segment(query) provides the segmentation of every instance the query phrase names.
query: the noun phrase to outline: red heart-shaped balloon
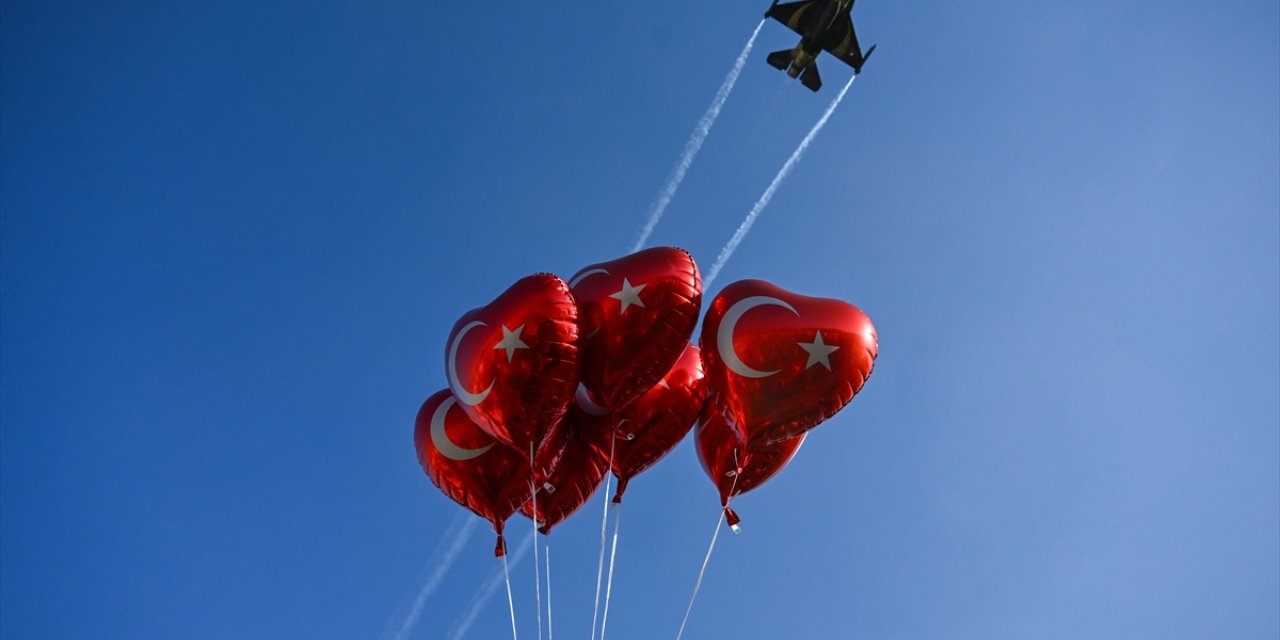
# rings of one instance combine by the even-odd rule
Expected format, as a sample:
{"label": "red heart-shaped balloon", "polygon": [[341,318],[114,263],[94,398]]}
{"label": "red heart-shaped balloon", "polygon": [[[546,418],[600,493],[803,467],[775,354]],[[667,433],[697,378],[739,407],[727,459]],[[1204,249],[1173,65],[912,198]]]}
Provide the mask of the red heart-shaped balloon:
{"label": "red heart-shaped balloon", "polygon": [[613,501],[619,503],[630,479],[654,464],[677,446],[697,421],[706,397],[705,380],[699,349],[689,344],[680,358],[664,378],[645,394],[617,413],[613,414],[612,421],[617,424],[617,438],[615,443],[612,470],[619,480],[618,488]]}
{"label": "red heart-shaped balloon", "polygon": [[701,281],[696,263],[685,250],[667,247],[654,247],[612,261],[586,266],[571,278],[570,283],[579,308],[582,355],[581,381],[599,402],[613,411],[621,409],[658,383],[680,356],[698,320],[701,302]]}
{"label": "red heart-shaped balloon", "polygon": [[502,535],[505,521],[523,504],[529,500],[533,487],[528,456],[514,449],[502,446],[466,416],[449,390],[442,390],[429,397],[419,411],[415,422],[414,439],[418,460],[429,479],[447,496],[492,523],[498,538],[497,556],[503,553]]}
{"label": "red heart-shaped balloon", "polygon": [[753,490],[774,476],[792,460],[808,434],[804,434],[778,442],[748,445],[720,414],[709,407],[704,412],[696,430],[697,454],[704,470],[716,485],[729,524],[735,528],[740,520],[735,512],[728,506],[731,498]]}
{"label": "red heart-shaped balloon", "polygon": [[849,403],[871,373],[878,350],[876,330],[864,312],[844,301],[796,295],[764,281],[743,279],[722,289],[709,308],[701,334],[702,357],[707,374],[710,399],[730,424],[752,445],[783,440],[799,435],[830,417]]}
{"label": "red heart-shaped balloon", "polygon": [[[600,485],[608,471],[608,435],[606,431],[585,426],[580,420],[581,414],[571,407],[568,414],[551,432],[538,455],[540,467],[544,458],[556,457],[557,461],[550,474],[541,484],[535,496],[540,533],[546,534],[587,502]],[[521,514],[533,518],[535,500],[530,500],[521,507]]]}
{"label": "red heart-shaped balloon", "polygon": [[452,328],[447,345],[445,367],[450,387],[460,406],[473,421],[495,438],[530,457],[552,426],[562,418],[576,386],[578,361],[577,338],[577,308],[568,286],[555,275],[539,274],[522,278],[489,304],[465,313]]}

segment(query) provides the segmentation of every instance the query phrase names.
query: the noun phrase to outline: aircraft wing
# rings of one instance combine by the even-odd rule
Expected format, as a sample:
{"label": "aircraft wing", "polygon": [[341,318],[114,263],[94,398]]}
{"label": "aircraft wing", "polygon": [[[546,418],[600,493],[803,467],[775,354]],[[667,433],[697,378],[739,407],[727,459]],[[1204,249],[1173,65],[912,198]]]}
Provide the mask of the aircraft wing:
{"label": "aircraft wing", "polygon": [[863,54],[857,39],[855,28],[850,14],[846,13],[837,18],[829,31],[823,48],[832,55],[840,59],[850,66],[856,69],[860,68],[863,62]]}
{"label": "aircraft wing", "polygon": [[804,1],[792,2],[777,4],[771,7],[767,15],[783,24],[793,31],[805,35],[802,29],[806,14],[813,6],[818,4],[819,0],[806,0]]}

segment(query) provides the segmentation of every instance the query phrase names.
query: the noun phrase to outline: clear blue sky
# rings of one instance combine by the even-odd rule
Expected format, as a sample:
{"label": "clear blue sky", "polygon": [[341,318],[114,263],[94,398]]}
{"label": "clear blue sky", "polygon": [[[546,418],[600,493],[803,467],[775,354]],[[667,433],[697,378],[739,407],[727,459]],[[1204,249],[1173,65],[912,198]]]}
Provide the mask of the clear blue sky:
{"label": "clear blue sky", "polygon": [[[403,617],[457,508],[431,487],[413,458],[411,422],[422,399],[445,386],[441,352],[454,319],[528,272],[573,270],[624,253],[694,125],[768,1],[534,3],[77,3],[4,1],[0,14],[0,625],[4,637],[373,638]],[[1270,638],[1280,635],[1280,14],[1276,2],[863,2],[854,11],[864,44],[881,44],[865,73],[715,284],[760,277],[799,292],[852,300],[875,320],[882,343],[876,374],[851,407],[818,429],[786,472],[737,503],[745,533],[720,540],[686,638]],[[847,76],[848,69],[821,59],[827,89],[815,96],[764,63],[766,53],[796,44],[781,25],[767,25],[730,101],[652,240],[687,247],[705,268]],[[673,638],[716,517],[716,495],[687,442],[628,490],[608,637]],[[555,532],[555,613],[561,638],[588,635],[600,511],[593,504]],[[415,637],[440,638],[493,569],[490,535],[475,535],[424,611]],[[507,638],[506,603],[495,598],[468,637]],[[529,563],[515,573],[523,637],[534,637]]]}

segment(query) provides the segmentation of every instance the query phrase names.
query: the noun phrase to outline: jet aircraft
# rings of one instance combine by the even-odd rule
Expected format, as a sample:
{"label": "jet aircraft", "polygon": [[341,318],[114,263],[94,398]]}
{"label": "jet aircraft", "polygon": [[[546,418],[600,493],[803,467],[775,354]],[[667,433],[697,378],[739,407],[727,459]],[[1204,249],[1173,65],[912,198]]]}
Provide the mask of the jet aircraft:
{"label": "jet aircraft", "polygon": [[824,50],[851,66],[856,74],[860,73],[863,65],[875,49],[874,44],[863,54],[859,45],[851,15],[854,0],[809,0],[780,4],[775,0],[764,16],[776,20],[803,37],[794,49],[772,52],[766,60],[777,69],[786,71],[791,78],[798,77],[803,85],[813,91],[818,91],[822,85],[815,59]]}

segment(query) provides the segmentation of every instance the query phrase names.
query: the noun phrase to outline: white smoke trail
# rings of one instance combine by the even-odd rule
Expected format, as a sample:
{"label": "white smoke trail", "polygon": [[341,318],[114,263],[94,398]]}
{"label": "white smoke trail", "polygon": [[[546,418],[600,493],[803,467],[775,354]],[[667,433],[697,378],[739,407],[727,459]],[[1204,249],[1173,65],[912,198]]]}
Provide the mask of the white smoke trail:
{"label": "white smoke trail", "polygon": [[434,569],[418,592],[409,612],[392,636],[389,627],[381,637],[392,637],[396,640],[403,640],[417,623],[427,601],[435,592],[477,526],[481,521],[472,517],[467,513],[459,513],[449,525],[433,553],[430,562]]}
{"label": "white smoke trail", "polygon": [[667,181],[651,206],[648,217],[635,244],[630,251],[635,252],[642,248],[660,220],[679,187],[716,120],[739,76],[765,20],[761,20],[723,81],[712,102],[695,127]]}
{"label": "white smoke trail", "polygon": [[712,283],[720,271],[742,241],[759,215],[767,206],[778,188],[801,158],[808,147],[843,99],[858,75],[854,75],[831,103],[818,121],[805,137],[777,174],[766,190],[742,222],[728,243],[724,246],[703,282],[703,290],[708,291]]}
{"label": "white smoke trail", "polygon": [[[449,636],[450,640],[461,640],[465,635],[480,613],[496,594],[500,586],[504,584],[504,573],[500,568],[496,573],[484,582],[479,590],[469,603],[466,609],[454,626]],[[534,535],[529,535],[510,556],[510,567],[514,568],[529,551],[534,540]]]}

